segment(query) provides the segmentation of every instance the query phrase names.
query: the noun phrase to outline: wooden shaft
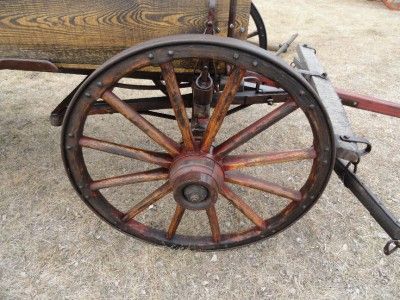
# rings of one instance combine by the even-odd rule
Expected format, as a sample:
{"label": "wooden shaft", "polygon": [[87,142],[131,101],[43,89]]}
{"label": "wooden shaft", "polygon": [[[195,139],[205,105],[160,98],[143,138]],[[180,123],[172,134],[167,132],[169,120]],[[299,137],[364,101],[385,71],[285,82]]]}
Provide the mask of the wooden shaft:
{"label": "wooden shaft", "polygon": [[172,155],[175,156],[180,153],[180,145],[168,137],[160,131],[134,110],[130,106],[123,102],[120,98],[110,91],[106,91],[102,96],[102,99],[108,103],[114,109],[123,115],[147,135]]}
{"label": "wooden shaft", "polygon": [[242,200],[241,197],[234,193],[228,186],[224,185],[220,190],[220,193],[229,201],[240,211],[251,221],[258,227],[261,229],[266,229],[266,224],[264,220],[253,210],[251,209],[249,205]]}
{"label": "wooden shaft", "polygon": [[175,212],[168,229],[167,233],[166,238],[170,240],[171,239],[175,236],[176,231],[182,219],[185,209],[181,206],[178,204],[177,204]]}
{"label": "wooden shaft", "polygon": [[171,192],[172,189],[170,184],[168,180],[166,183],[165,183],[153,192],[138,203],[125,214],[122,220],[126,222],[130,220],[146,209],[151,205],[153,204]]}
{"label": "wooden shaft", "polygon": [[400,104],[398,103],[388,101],[379,99],[378,98],[359,94],[351,92],[341,89],[336,89],[336,91],[341,100],[343,104],[356,108],[381,114],[395,117],[400,118]]}
{"label": "wooden shaft", "polygon": [[221,158],[225,156],[234,150],[271,126],[291,113],[298,108],[297,103],[290,101],[283,104],[279,107],[262,118],[250,125],[227,140],[215,148],[214,153],[217,158]]}
{"label": "wooden shaft", "polygon": [[271,164],[283,163],[293,161],[297,161],[309,159],[314,159],[316,156],[316,152],[313,147],[308,149],[296,150],[291,151],[277,152],[266,153],[252,154],[248,154],[229,156],[225,157],[223,161],[225,171],[226,170],[231,170],[255,166]]}
{"label": "wooden shaft", "polygon": [[222,124],[228,110],[239,88],[245,73],[245,70],[237,67],[233,69],[233,70],[220,97],[212,115],[205,131],[201,148],[202,151],[208,153],[215,138]]}
{"label": "wooden shaft", "polygon": [[268,182],[268,181],[244,174],[235,172],[225,172],[225,181],[230,183],[239,185],[259,190],[272,194],[279,196],[295,201],[302,201],[302,194],[298,191],[283,187],[279,185],[272,183]]}
{"label": "wooden shaft", "polygon": [[219,242],[221,238],[219,225],[218,218],[216,211],[215,206],[212,206],[207,209],[207,213],[210,225],[212,236],[213,241],[217,243]]}
{"label": "wooden shaft", "polygon": [[184,145],[186,149],[190,151],[194,150],[194,138],[191,129],[190,123],[187,115],[185,106],[176,77],[172,63],[168,62],[161,65],[162,75],[165,82],[170,101],[175,114],[178,125],[181,132]]}
{"label": "wooden shaft", "polygon": [[94,191],[94,190],[98,190],[106,188],[121,186],[135,183],[155,181],[168,179],[168,173],[169,175],[168,169],[160,168],[159,169],[155,169],[147,171],[113,177],[100,180],[93,181],[90,185],[90,189]]}
{"label": "wooden shaft", "polygon": [[126,157],[158,165],[164,167],[169,167],[171,163],[172,159],[167,153],[154,152],[141,149],[118,144],[88,137],[82,137],[79,141],[80,146],[104,152],[112,154]]}

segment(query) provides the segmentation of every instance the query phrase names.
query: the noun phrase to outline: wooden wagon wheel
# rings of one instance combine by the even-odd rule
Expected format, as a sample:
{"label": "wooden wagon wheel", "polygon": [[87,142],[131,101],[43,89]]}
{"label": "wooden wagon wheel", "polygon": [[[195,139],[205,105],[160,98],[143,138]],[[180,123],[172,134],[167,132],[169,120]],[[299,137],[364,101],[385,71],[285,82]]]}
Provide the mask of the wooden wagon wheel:
{"label": "wooden wagon wheel", "polygon": [[[251,243],[278,233],[300,218],[316,201],[323,191],[331,173],[335,156],[330,122],[316,95],[303,78],[279,60],[265,51],[251,44],[230,39],[203,35],[185,35],[154,40],[132,48],[113,58],[92,74],[80,88],[68,109],[64,123],[62,137],[62,151],[66,170],[74,187],[85,203],[107,222],[125,233],[152,243],[174,247],[184,247],[203,250],[222,249]],[[177,61],[193,60],[193,58],[227,63],[231,70],[204,133],[200,139],[194,137],[176,79],[173,64]],[[181,135],[181,140],[174,140],[153,125],[114,93],[113,88],[124,75],[149,65],[160,66],[167,85],[171,103]],[[291,99],[252,123],[221,143],[215,145],[215,138],[220,129],[231,103],[241,84],[247,71],[277,83],[290,95]],[[156,144],[165,150],[161,153],[116,143],[84,135],[85,124],[92,116],[88,117],[91,108],[97,99],[102,99],[133,124],[132,128],[140,129]],[[282,152],[231,155],[231,152],[282,120],[296,110],[309,124],[312,140],[309,148],[298,150],[288,149]],[[88,170],[83,150],[88,148],[112,154],[110,158],[122,156],[148,163],[159,167],[144,171],[138,170],[130,174],[109,178],[92,178]],[[269,182],[267,173],[261,178],[251,177],[240,171],[245,167],[277,164],[300,160],[309,160],[311,165],[310,172],[301,188],[296,190]],[[121,186],[149,182],[161,181],[158,187],[126,211],[122,211],[110,203],[102,193],[103,188],[117,189]],[[252,208],[234,189],[235,185],[281,197],[283,208],[275,214],[266,218]],[[226,201],[243,214],[243,218],[250,220],[252,225],[244,231],[222,232],[215,207],[219,201]],[[175,212],[171,211],[172,221],[164,230],[140,222],[136,219],[150,206],[159,201],[166,201],[166,195],[175,206]],[[209,218],[209,227],[195,235],[179,234],[178,227],[184,214],[189,213],[204,214]],[[241,124],[232,124],[237,128]]]}
{"label": "wooden wagon wheel", "polygon": [[383,1],[387,7],[388,7],[393,10],[400,10],[400,0],[383,0]]}

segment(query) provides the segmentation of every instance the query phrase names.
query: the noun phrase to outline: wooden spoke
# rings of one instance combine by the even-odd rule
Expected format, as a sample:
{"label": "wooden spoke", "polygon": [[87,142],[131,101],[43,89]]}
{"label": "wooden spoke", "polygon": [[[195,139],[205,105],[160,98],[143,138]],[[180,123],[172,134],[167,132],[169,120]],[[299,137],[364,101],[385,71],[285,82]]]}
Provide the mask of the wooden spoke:
{"label": "wooden spoke", "polygon": [[208,125],[204,134],[201,149],[204,152],[209,152],[211,146],[222,124],[228,110],[240,86],[242,80],[246,71],[243,69],[235,67],[229,77],[225,87],[216,105],[213,113],[211,117]]}
{"label": "wooden spoke", "polygon": [[179,154],[180,145],[160,131],[150,123],[137,112],[113,93],[111,91],[107,91],[102,95],[102,99],[106,102],[115,110],[120,113],[124,116],[141,130],[158,144],[171,154],[175,156]]}
{"label": "wooden spoke", "polygon": [[124,216],[122,220],[126,222],[130,220],[142,212],[151,205],[153,204],[171,192],[172,189],[170,184],[168,180],[166,183],[165,183],[145,198],[128,211]]}
{"label": "wooden spoke", "polygon": [[317,156],[316,152],[313,147],[308,149],[298,150],[279,152],[263,153],[255,154],[249,154],[228,156],[224,158],[223,162],[225,170],[231,170],[254,166],[272,164],[283,163],[293,161],[298,161],[302,160],[313,159]]}
{"label": "wooden spoke", "polygon": [[194,150],[194,138],[191,130],[191,126],[186,112],[185,104],[183,100],[172,63],[167,63],[161,64],[162,75],[164,79],[166,86],[169,98],[176,117],[177,122],[182,135],[184,145],[187,150]]}
{"label": "wooden spoke", "polygon": [[265,116],[253,123],[224,142],[215,148],[214,153],[216,157],[221,158],[223,157],[251,139],[291,113],[297,109],[298,107],[296,103],[292,101],[288,101],[283,104]]}
{"label": "wooden spoke", "polygon": [[251,221],[258,227],[263,230],[266,229],[266,222],[253,210],[248,205],[248,204],[243,201],[241,197],[234,193],[228,186],[224,185],[220,190],[220,193],[229,201],[240,211]]}
{"label": "wooden spoke", "polygon": [[217,213],[216,212],[215,206],[212,206],[207,209],[207,213],[210,225],[212,236],[213,241],[217,243],[219,242],[221,238],[220,235],[220,230]]}
{"label": "wooden spoke", "polygon": [[258,31],[254,31],[250,33],[249,33],[247,37],[247,39],[250,39],[251,38],[259,35]]}
{"label": "wooden spoke", "polygon": [[261,179],[248,175],[237,172],[225,172],[225,181],[234,184],[244,186],[251,188],[256,189],[272,194],[286,198],[295,201],[302,201],[302,196],[301,192],[286,188],[276,184],[268,182],[268,181]]}
{"label": "wooden spoke", "polygon": [[88,137],[82,137],[79,141],[80,146],[104,152],[117,155],[135,159],[164,167],[169,167],[171,163],[172,159],[168,154],[164,153],[149,151],[124,145],[114,143],[106,141],[96,139]]}
{"label": "wooden spoke", "polygon": [[177,229],[182,219],[185,209],[181,206],[178,204],[177,204],[175,212],[168,229],[167,233],[166,238],[170,240],[174,237]]}
{"label": "wooden spoke", "polygon": [[116,88],[126,89],[133,90],[159,90],[159,88],[153,85],[145,85],[129,84],[121,83],[117,83],[113,86]]}
{"label": "wooden spoke", "polygon": [[93,181],[90,185],[90,190],[98,190],[106,188],[121,186],[135,183],[155,181],[168,179],[168,175],[169,173],[168,169],[160,168],[152,170],[119,176]]}

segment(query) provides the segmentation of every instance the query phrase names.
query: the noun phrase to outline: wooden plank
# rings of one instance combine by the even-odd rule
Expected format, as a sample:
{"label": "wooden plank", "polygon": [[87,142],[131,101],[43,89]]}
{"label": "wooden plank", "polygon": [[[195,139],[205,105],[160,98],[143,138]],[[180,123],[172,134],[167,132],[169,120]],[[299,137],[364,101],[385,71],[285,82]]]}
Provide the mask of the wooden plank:
{"label": "wooden plank", "polygon": [[[339,97],[336,92],[332,84],[328,78],[323,78],[316,76],[309,76],[308,80],[312,84],[319,95],[331,121],[336,140],[337,157],[354,162],[358,162],[358,148],[356,143],[352,143],[346,142],[340,139],[340,136],[354,137],[354,135],[349,120]],[[322,74],[325,72],[317,58],[314,49],[299,45],[297,49],[299,59],[297,62],[300,68],[314,74]]]}
{"label": "wooden plank", "polygon": [[[0,58],[15,58],[48,60],[59,66],[65,67],[69,65],[76,67],[99,65],[112,56],[121,51],[136,44],[155,38],[170,35],[188,33],[203,33],[208,14],[208,0],[195,1],[189,0],[169,1],[151,0],[79,0],[43,0],[39,1],[21,0],[7,0],[1,1],[0,22]],[[236,27],[236,37],[245,39],[248,31],[241,33],[239,29],[244,26],[247,30],[251,0],[239,0]],[[221,34],[226,37],[229,11],[229,1],[218,1],[216,12],[217,26],[221,28]]]}

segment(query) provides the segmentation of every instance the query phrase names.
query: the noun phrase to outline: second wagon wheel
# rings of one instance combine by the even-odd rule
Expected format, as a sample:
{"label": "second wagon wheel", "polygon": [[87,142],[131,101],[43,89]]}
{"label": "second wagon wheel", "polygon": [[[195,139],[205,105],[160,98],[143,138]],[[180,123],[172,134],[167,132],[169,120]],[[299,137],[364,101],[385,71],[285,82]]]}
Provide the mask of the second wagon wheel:
{"label": "second wagon wheel", "polygon": [[[130,235],[156,244],[202,250],[222,249],[251,243],[278,233],[300,218],[316,201],[323,191],[331,173],[334,159],[332,132],[328,118],[312,88],[287,65],[258,47],[231,39],[199,35],[185,35],[154,40],[128,50],[110,60],[89,77],[79,90],[68,109],[63,127],[62,148],[66,169],[72,183],[84,202],[109,224]],[[161,72],[166,83],[170,101],[160,103],[159,109],[169,107],[176,120],[160,121],[155,117],[142,117],[134,100],[129,100],[114,86],[128,74],[142,69]],[[260,90],[268,89],[264,82],[274,82],[280,92],[286,93],[286,100],[275,106],[254,103],[249,107],[244,102],[259,96]],[[199,87],[190,98],[182,96],[177,82],[188,69]],[[95,116],[93,109],[98,102],[121,114]],[[217,67],[217,74],[208,73],[206,66],[200,70],[193,70],[199,61],[214,63]],[[259,79],[257,90],[251,89],[255,77]],[[146,101],[141,99],[141,110],[146,109]],[[209,112],[207,102],[213,107]]]}
{"label": "second wagon wheel", "polygon": [[267,49],[268,44],[267,43],[267,33],[265,24],[261,15],[256,7],[254,3],[251,3],[250,18],[249,30],[248,37],[247,37],[250,42],[255,37],[259,38],[257,42],[258,46],[264,49]]}

